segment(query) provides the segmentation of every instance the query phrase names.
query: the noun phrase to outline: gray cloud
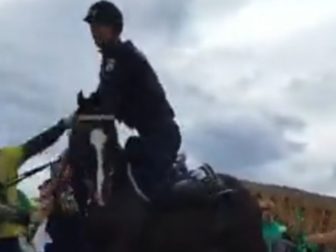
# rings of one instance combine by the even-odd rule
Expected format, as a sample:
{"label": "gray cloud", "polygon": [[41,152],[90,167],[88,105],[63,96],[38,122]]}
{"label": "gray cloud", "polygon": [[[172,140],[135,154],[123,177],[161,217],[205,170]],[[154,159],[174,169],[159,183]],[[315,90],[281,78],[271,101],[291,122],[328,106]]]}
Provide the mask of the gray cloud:
{"label": "gray cloud", "polygon": [[253,170],[278,160],[286,158],[293,154],[304,150],[304,144],[286,138],[285,133],[293,127],[292,125],[297,125],[297,120],[293,120],[288,117],[279,124],[279,120],[273,120],[260,114],[253,115],[244,113],[238,115],[233,117],[220,117],[217,121],[207,122],[206,124],[196,123],[193,130],[186,132],[186,145],[192,154],[196,155],[202,161],[212,163],[218,170],[245,174],[249,172],[253,173]]}
{"label": "gray cloud", "polygon": [[288,92],[290,101],[297,106],[301,108],[311,114],[317,115],[320,117],[329,117],[334,114],[336,106],[336,88],[335,84],[336,78],[335,74],[331,73],[326,73],[320,75],[308,78],[295,78],[291,81]]}
{"label": "gray cloud", "polygon": [[[89,91],[96,87],[99,60],[86,25],[82,20],[89,6],[94,1],[38,1],[17,2],[13,1],[2,7],[2,13],[0,23],[3,28],[0,40],[0,53],[3,59],[0,63],[0,77],[2,81],[0,88],[1,99],[0,104],[4,107],[3,116],[6,120],[7,129],[14,129],[7,133],[15,136],[7,138],[12,142],[29,136],[33,130],[38,131],[64,114],[70,112],[74,105],[76,92],[82,89]],[[145,2],[121,1],[116,1],[124,11],[126,19],[126,33],[136,38],[150,51],[152,39],[163,47],[162,42],[172,35],[172,38],[166,42],[171,43],[173,37],[177,39],[178,35],[188,24],[190,7],[193,1],[177,1],[159,2],[151,0]],[[19,130],[24,115],[25,124],[29,126],[24,129]],[[172,92],[172,97],[176,93]]]}
{"label": "gray cloud", "polygon": [[[327,166],[319,165],[321,166],[310,167],[311,169],[305,172],[311,172],[312,174],[311,178],[307,183],[302,186],[308,190],[332,196],[334,196],[336,192],[335,180],[336,176],[336,168],[335,164],[331,164]],[[292,185],[295,186],[295,184],[300,184],[300,180],[302,179],[297,179],[293,181],[292,180]],[[314,175],[313,170],[320,172],[317,176],[312,176]],[[302,173],[297,173],[296,179],[301,177],[303,173],[301,172]]]}
{"label": "gray cloud", "polygon": [[147,0],[145,1],[138,2],[130,1],[118,1],[125,14],[125,20],[128,24],[127,26],[132,32],[141,37],[146,36],[154,37],[162,35],[169,36],[174,40],[188,23],[189,15],[189,8],[193,0],[179,1],[180,0],[164,1]]}

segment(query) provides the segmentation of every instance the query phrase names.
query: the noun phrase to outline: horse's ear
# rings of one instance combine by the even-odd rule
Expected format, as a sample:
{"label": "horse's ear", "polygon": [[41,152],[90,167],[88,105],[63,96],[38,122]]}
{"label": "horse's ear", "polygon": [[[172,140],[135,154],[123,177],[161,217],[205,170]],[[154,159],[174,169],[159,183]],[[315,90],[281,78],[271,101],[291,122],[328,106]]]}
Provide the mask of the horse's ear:
{"label": "horse's ear", "polygon": [[85,101],[85,98],[83,94],[83,93],[82,89],[79,93],[78,91],[77,98],[77,104],[80,108],[82,106]]}

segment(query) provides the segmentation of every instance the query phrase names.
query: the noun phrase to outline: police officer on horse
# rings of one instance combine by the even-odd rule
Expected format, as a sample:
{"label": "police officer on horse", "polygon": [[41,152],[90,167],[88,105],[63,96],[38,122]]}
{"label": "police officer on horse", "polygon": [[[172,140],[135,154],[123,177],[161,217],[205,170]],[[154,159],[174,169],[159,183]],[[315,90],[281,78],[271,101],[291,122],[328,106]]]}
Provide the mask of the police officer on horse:
{"label": "police officer on horse", "polygon": [[104,113],[115,115],[116,119],[125,124],[130,128],[137,130],[139,136],[129,138],[125,147],[126,155],[133,168],[136,177],[140,183],[141,187],[151,199],[157,199],[161,197],[163,192],[169,189],[183,190],[188,187],[189,183],[183,183],[180,189],[177,183],[174,187],[168,185],[167,178],[171,170],[181,144],[181,136],[179,127],[175,119],[175,114],[156,73],[143,53],[130,41],[122,41],[121,36],[124,22],[122,13],[113,3],[106,1],[99,1],[91,6],[84,20],[89,24],[93,39],[102,54],[102,60],[100,72],[100,82],[98,88],[90,97]]}

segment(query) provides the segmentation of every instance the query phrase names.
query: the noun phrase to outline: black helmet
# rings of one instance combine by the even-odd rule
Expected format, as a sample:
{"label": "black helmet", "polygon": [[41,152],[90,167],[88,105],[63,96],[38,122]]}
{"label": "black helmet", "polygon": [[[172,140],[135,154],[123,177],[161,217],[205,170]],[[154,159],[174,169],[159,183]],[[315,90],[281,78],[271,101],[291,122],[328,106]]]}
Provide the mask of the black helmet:
{"label": "black helmet", "polygon": [[115,26],[121,33],[123,26],[123,17],[121,12],[118,7],[114,4],[110,2],[102,0],[93,4],[89,9],[88,13],[84,19],[87,23],[98,23],[107,25],[111,25]]}

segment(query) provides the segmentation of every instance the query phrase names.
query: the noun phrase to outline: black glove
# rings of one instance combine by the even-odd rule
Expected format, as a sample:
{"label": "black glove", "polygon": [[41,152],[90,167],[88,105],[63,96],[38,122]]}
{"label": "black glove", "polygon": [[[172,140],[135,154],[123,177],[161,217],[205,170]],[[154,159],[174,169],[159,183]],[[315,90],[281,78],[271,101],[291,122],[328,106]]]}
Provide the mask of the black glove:
{"label": "black glove", "polygon": [[17,209],[17,217],[15,221],[20,224],[25,225],[23,226],[28,226],[31,220],[30,215],[30,213],[24,210],[19,209],[18,211]]}

